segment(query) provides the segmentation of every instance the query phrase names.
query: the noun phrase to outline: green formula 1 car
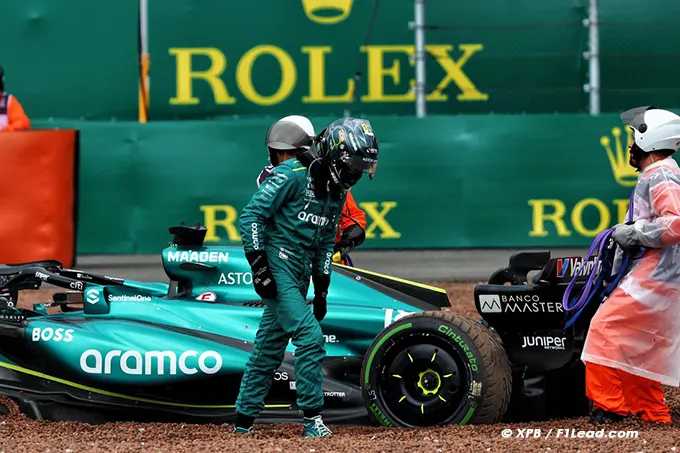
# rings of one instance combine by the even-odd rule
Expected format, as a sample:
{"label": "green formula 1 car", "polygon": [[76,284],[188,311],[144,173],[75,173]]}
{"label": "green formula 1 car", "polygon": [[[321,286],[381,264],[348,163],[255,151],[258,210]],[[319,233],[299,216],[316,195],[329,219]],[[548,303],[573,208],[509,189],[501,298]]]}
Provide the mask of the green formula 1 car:
{"label": "green formula 1 car", "polygon": [[[38,419],[86,421],[92,423],[123,420],[224,423],[233,421],[236,396],[264,306],[252,287],[250,268],[240,247],[204,247],[205,227],[181,225],[170,229],[174,241],[162,251],[162,262],[170,283],[140,282],[64,268],[59,262],[49,261],[0,266],[0,395],[6,406],[13,404],[30,417]],[[328,313],[321,324],[326,342],[327,356],[324,363],[325,419],[330,423],[375,423],[390,427],[412,427],[442,424],[495,423],[506,418],[514,387],[522,406],[522,375],[517,373],[518,367],[526,369],[521,356],[512,364],[500,334],[483,321],[470,319],[445,309],[451,304],[444,290],[351,267],[336,264],[328,297]],[[260,423],[298,421],[301,416],[295,404],[294,346],[289,344],[283,364],[275,373]],[[53,301],[33,305],[32,309],[16,307],[19,291],[40,288],[44,282],[67,289],[53,295]],[[519,288],[499,284],[485,286],[505,291]],[[310,305],[314,289],[309,287]],[[564,364],[560,358],[553,367]]]}

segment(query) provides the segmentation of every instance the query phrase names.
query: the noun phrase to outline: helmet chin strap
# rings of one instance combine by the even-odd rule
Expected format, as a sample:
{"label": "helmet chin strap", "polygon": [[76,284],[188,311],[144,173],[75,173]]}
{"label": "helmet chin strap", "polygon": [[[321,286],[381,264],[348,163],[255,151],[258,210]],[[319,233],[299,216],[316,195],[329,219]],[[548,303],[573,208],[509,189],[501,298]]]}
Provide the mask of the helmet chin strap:
{"label": "helmet chin strap", "polygon": [[315,194],[318,198],[325,198],[329,191],[329,185],[328,172],[324,165],[323,158],[318,155],[315,149],[315,145],[304,151],[301,151],[296,154],[297,159],[308,169],[308,174],[312,181]]}
{"label": "helmet chin strap", "polygon": [[334,165],[330,164],[328,168],[329,176],[330,174],[329,187],[330,192],[332,200],[339,200],[344,190],[346,189],[339,172]]}

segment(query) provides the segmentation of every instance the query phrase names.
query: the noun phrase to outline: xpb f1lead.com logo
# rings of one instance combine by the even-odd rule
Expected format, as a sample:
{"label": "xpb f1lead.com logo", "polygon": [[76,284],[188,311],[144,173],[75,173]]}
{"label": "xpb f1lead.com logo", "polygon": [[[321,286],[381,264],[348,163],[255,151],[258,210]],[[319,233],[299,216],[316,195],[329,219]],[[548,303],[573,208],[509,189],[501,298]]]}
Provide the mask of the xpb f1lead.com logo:
{"label": "xpb f1lead.com logo", "polygon": [[599,430],[585,430],[554,428],[547,429],[533,428],[517,428],[515,429],[503,429],[501,432],[501,437],[506,438],[532,438],[536,439],[560,438],[612,438],[619,439],[623,438],[638,439],[638,431],[606,430],[604,428]]}

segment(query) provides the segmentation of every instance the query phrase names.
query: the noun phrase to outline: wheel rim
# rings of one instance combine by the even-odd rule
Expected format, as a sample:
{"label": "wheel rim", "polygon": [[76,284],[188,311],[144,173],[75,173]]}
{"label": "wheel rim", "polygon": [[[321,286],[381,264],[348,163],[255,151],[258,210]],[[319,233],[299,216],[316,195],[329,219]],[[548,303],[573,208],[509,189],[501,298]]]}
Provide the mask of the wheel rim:
{"label": "wheel rim", "polygon": [[456,348],[448,341],[429,335],[409,335],[397,339],[384,351],[382,372],[379,376],[377,385],[378,395],[387,414],[393,419],[406,426],[426,426],[446,423],[458,413],[469,386],[469,378],[464,359]]}

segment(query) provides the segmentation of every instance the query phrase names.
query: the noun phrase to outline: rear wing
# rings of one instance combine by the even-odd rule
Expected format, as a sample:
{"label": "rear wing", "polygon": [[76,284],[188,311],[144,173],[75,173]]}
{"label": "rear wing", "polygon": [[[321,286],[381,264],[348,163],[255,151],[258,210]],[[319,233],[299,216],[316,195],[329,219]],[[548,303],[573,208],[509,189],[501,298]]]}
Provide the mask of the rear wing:
{"label": "rear wing", "polygon": [[[489,279],[488,284],[495,284],[502,285],[509,282],[515,285],[523,285],[531,283],[554,285],[555,284],[568,285],[575,275],[577,282],[586,281],[592,272],[600,272],[600,266],[596,267],[597,257],[591,257],[585,264],[582,256],[572,256],[552,258],[550,251],[527,251],[514,254],[509,260],[509,265],[494,272]],[[539,271],[530,278],[528,274]]]}
{"label": "rear wing", "polygon": [[551,258],[546,264],[541,272],[535,278],[536,283],[542,282],[552,284],[560,284],[568,285],[575,276],[577,282],[585,282],[593,272],[599,273],[602,265],[598,263],[596,256],[591,257],[588,261],[584,261],[583,257],[577,256],[571,256],[569,257]]}

